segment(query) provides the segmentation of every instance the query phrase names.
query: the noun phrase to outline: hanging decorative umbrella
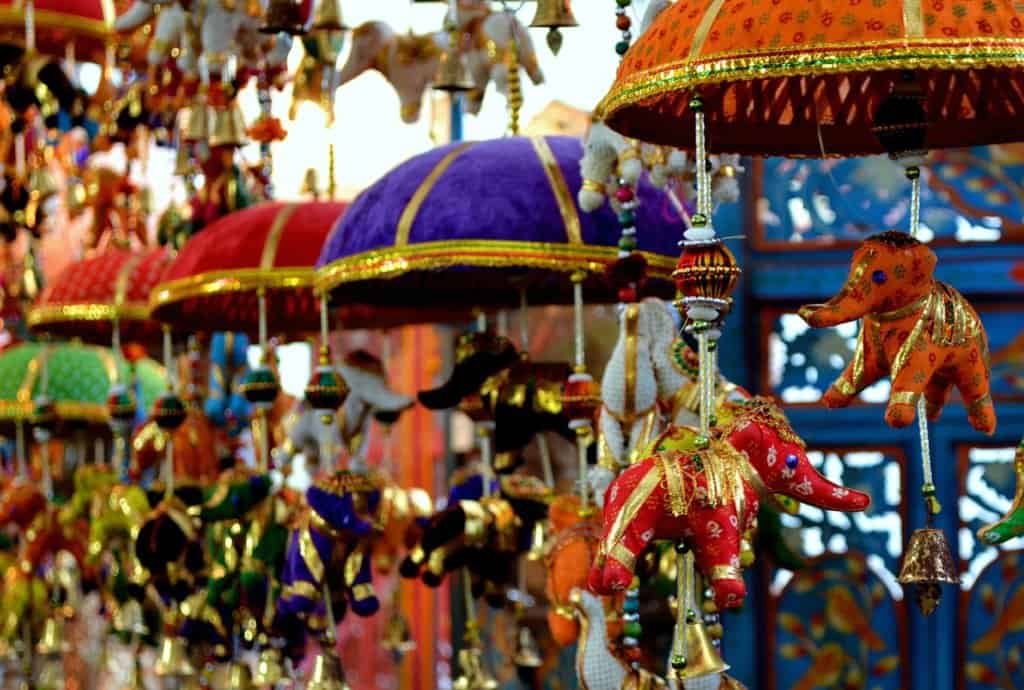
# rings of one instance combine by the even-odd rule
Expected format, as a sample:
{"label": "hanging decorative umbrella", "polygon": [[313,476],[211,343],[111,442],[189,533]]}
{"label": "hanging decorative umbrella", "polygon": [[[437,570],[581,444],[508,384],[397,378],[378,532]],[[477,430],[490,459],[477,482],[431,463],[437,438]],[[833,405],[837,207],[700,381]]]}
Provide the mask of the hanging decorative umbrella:
{"label": "hanging decorative umbrella", "polygon": [[345,210],[345,204],[337,202],[303,202],[299,203],[264,203],[228,215],[211,224],[187,242],[171,263],[163,278],[150,295],[153,318],[168,324],[177,331],[216,330],[244,331],[255,335],[259,324],[259,293],[264,293],[267,309],[267,328],[272,332],[302,333],[316,330],[319,323],[319,312],[313,289],[314,268],[320,247],[332,226]]}
{"label": "hanging decorative umbrella", "polygon": [[115,324],[123,341],[151,343],[159,341],[160,325],[149,317],[148,295],[160,279],[172,259],[168,249],[160,248],[142,252],[114,249],[70,265],[45,290],[27,315],[27,323],[32,330],[61,337],[77,337],[91,343],[104,344],[111,342]]}
{"label": "hanging decorative umbrella", "polygon": [[[455,143],[415,157],[385,175],[356,200],[326,241],[318,263],[317,287],[330,291],[332,303],[406,307],[412,320],[424,321],[439,308],[462,311],[518,307],[523,290],[531,304],[572,304],[575,299],[571,274],[585,272],[584,295],[589,302],[608,303],[619,299],[616,291],[605,278],[605,270],[618,259],[621,225],[611,208],[592,214],[579,214],[574,200],[582,183],[578,167],[583,151],[578,139],[567,137],[513,137],[479,142]],[[681,219],[667,197],[646,183],[641,186],[637,219],[639,250],[648,263],[647,288],[651,294],[670,296],[675,292],[671,280]]]}
{"label": "hanging decorative umbrella", "polygon": [[[25,343],[6,350],[0,357],[0,424],[21,421],[33,423],[36,399],[47,398],[52,402],[57,421],[104,425],[109,422],[108,393],[115,380],[126,381],[133,380],[128,365],[108,349],[73,342],[58,344]],[[141,404],[148,409],[165,388],[164,369],[147,357],[134,364]],[[42,371],[46,368],[45,381]]]}
{"label": "hanging decorative umbrella", "polygon": [[68,45],[72,47],[77,58],[102,63],[108,46],[117,40],[112,26],[116,15],[115,1],[111,0],[0,0],[0,42],[24,46],[26,39],[26,16],[30,11],[35,30],[36,49],[45,54],[63,58],[67,53]]}
{"label": "hanging decorative umbrella", "polygon": [[928,119],[923,147],[933,149],[1017,141],[1024,125],[1024,101],[1018,96],[1024,88],[1024,53],[1019,49],[1023,28],[1017,7],[1009,0],[962,3],[936,3],[911,0],[883,3],[806,3],[794,0],[766,3],[733,3],[681,0],[667,7],[624,57],[614,85],[598,107],[595,114],[621,133],[646,141],[692,148],[695,144],[695,111],[690,101],[699,91],[710,132],[709,150],[764,155],[805,156],[847,156],[889,152],[875,133],[880,108],[909,77]]}

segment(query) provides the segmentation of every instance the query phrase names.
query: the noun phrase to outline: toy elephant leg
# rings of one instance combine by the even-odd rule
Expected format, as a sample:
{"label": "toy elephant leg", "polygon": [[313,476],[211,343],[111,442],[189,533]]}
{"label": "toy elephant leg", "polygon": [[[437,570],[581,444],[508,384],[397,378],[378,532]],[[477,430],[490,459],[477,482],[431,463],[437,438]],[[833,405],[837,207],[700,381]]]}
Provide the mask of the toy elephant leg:
{"label": "toy elephant leg", "polygon": [[968,415],[968,419],[974,429],[990,435],[996,430],[996,416],[990,392],[990,377],[988,349],[984,334],[980,334],[976,343],[966,355],[957,370],[958,374],[956,385],[962,396]]}
{"label": "toy elephant leg", "polygon": [[371,616],[379,610],[380,604],[372,583],[372,560],[363,547],[359,546],[352,551],[347,558],[344,566],[346,583],[349,589],[351,601],[351,608],[354,613],[361,617]]}
{"label": "toy elephant leg", "polygon": [[930,347],[912,347],[906,360],[892,378],[892,390],[885,415],[886,422],[893,428],[904,428],[915,420],[918,400],[924,394],[928,382],[933,378],[940,363],[934,349]]}
{"label": "toy elephant leg", "polygon": [[611,594],[625,590],[631,585],[634,575],[636,558],[647,548],[653,536],[653,530],[640,531],[633,526],[626,530],[621,542],[610,549],[610,553],[600,555],[591,569],[588,580],[588,587],[597,594]]}
{"label": "toy elephant leg", "polygon": [[1016,449],[1015,460],[1016,488],[1014,501],[1005,516],[997,522],[986,526],[979,530],[978,535],[981,540],[988,544],[1001,544],[1013,538],[1024,535],[1024,439]]}
{"label": "toy elephant leg", "polygon": [[695,533],[691,541],[697,566],[713,589],[716,605],[720,608],[735,608],[743,605],[746,589],[740,566],[741,534],[734,508],[730,505],[712,509],[700,509],[693,516],[692,527]]}
{"label": "toy elephant leg", "polygon": [[[822,399],[823,404],[831,409],[847,407],[863,390],[877,381],[882,375],[877,366],[877,354],[862,333],[859,339],[854,358],[839,377],[826,392]],[[874,327],[866,323],[862,326],[865,329]]]}
{"label": "toy elephant leg", "polygon": [[293,531],[288,547],[282,579],[283,588],[278,607],[280,612],[285,615],[304,615],[313,612],[321,597],[320,590],[325,574],[325,564],[330,563],[333,544],[330,539],[309,528],[301,528]]}
{"label": "toy elephant leg", "polygon": [[924,393],[926,400],[927,418],[933,422],[938,420],[941,415],[942,410],[948,401],[954,383],[946,377],[937,374],[929,381]]}

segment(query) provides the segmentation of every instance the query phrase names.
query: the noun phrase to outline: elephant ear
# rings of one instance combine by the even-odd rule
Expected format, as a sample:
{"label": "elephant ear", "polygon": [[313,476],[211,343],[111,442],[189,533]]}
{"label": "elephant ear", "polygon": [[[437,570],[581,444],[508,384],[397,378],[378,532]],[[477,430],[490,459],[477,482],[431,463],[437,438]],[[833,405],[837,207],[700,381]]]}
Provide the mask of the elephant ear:
{"label": "elephant ear", "polygon": [[338,77],[338,87],[346,84],[370,69],[376,69],[381,70],[383,66],[377,64],[377,57],[380,52],[395,36],[394,31],[386,23],[378,21],[371,21],[358,26],[353,30],[349,57],[339,72]]}
{"label": "elephant ear", "polygon": [[200,519],[205,523],[210,523],[241,518],[248,513],[269,496],[272,483],[270,476],[266,474],[246,476],[230,469],[218,482],[208,496],[200,511]]}
{"label": "elephant ear", "polygon": [[342,470],[331,477],[317,481],[306,491],[306,500],[315,515],[332,528],[358,536],[368,535],[373,529],[373,525],[359,514],[355,499],[358,495],[367,512],[373,512],[380,500],[380,491],[376,482],[370,477]]}
{"label": "elephant ear", "polygon": [[136,556],[143,567],[154,573],[164,572],[169,564],[179,561],[197,539],[196,524],[182,501],[174,497],[164,500],[152,511],[137,535],[135,545]]}

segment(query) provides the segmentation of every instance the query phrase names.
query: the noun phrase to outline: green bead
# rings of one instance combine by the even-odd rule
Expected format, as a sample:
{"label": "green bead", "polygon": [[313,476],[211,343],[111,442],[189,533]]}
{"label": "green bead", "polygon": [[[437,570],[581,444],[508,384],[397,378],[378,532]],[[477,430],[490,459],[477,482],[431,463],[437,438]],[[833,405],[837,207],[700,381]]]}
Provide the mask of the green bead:
{"label": "green bead", "polygon": [[690,548],[685,542],[677,542],[675,545],[675,549],[677,553],[682,554],[689,552]]}
{"label": "green bead", "polygon": [[[694,447],[702,450],[707,449],[710,445],[710,439],[707,437],[702,435],[698,436],[694,439]],[[699,458],[699,456],[696,457]]]}
{"label": "green bead", "polygon": [[691,218],[691,225],[695,227],[702,227],[707,225],[708,220],[707,216],[701,213],[695,213]]}
{"label": "green bead", "polygon": [[718,421],[716,416],[714,415],[710,415],[709,418],[709,425],[713,427],[713,426],[717,426]]}
{"label": "green bead", "polygon": [[623,251],[632,251],[636,249],[637,245],[635,238],[628,236],[624,236],[619,239],[618,244],[618,248]]}
{"label": "green bead", "polygon": [[618,6],[624,8],[625,8],[631,5],[632,1],[633,0],[616,0]]}
{"label": "green bead", "polygon": [[630,227],[634,225],[636,221],[635,213],[631,210],[623,210],[618,216],[618,221],[621,226],[625,226]]}
{"label": "green bead", "polygon": [[670,662],[673,669],[678,671],[686,668],[687,664],[687,660],[685,656],[681,655],[673,655]]}
{"label": "green bead", "polygon": [[616,43],[615,50],[619,56],[623,56],[628,50],[630,45],[628,41],[620,41]]}
{"label": "green bead", "polygon": [[910,166],[905,171],[906,178],[910,180],[917,180],[920,176],[920,168],[916,166]]}
{"label": "green bead", "polygon": [[636,622],[628,622],[624,624],[623,631],[626,636],[637,638],[642,634],[642,627],[640,623]]}
{"label": "green bead", "polygon": [[689,102],[689,107],[691,110],[700,111],[703,107],[703,102],[702,98],[698,95],[694,95]]}

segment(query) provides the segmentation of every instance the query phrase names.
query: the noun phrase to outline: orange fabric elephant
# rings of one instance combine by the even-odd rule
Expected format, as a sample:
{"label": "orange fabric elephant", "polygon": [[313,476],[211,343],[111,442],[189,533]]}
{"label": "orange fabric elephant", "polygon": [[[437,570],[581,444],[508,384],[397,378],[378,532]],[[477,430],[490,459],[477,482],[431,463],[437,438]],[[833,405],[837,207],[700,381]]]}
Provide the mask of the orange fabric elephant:
{"label": "orange fabric elephant", "polygon": [[996,417],[990,393],[989,351],[986,335],[977,313],[957,290],[933,278],[937,257],[927,246],[907,234],[892,231],[869,237],[854,254],[851,272],[842,290],[825,304],[803,306],[798,313],[813,327],[828,327],[859,319],[863,319],[853,360],[822,399],[827,408],[846,407],[862,390],[888,374],[892,378],[892,390],[884,419],[891,427],[902,428],[913,422],[919,397],[925,395],[928,419],[935,420],[948,400],[953,385],[961,392],[972,427],[989,435],[995,430]]}

